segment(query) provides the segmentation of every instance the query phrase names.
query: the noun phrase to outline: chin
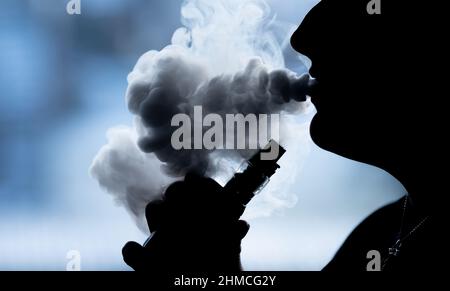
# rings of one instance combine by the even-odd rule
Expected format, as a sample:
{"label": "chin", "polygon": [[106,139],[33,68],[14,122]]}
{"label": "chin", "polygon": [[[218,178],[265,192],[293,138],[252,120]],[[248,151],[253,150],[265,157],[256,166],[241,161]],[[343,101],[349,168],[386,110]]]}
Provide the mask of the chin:
{"label": "chin", "polygon": [[325,150],[329,151],[334,152],[333,146],[331,145],[336,144],[331,142],[330,143],[331,132],[325,128],[322,118],[321,120],[321,118],[319,113],[317,113],[313,118],[311,122],[310,129],[310,134],[313,141],[317,146]]}
{"label": "chin", "polygon": [[358,143],[358,139],[353,139],[349,137],[359,136],[355,133],[343,132],[341,127],[338,126],[336,122],[328,122],[321,117],[318,113],[312,120],[310,128],[310,134],[313,141],[317,146],[324,150],[349,159],[359,162],[368,163],[367,154],[363,151],[363,147]]}

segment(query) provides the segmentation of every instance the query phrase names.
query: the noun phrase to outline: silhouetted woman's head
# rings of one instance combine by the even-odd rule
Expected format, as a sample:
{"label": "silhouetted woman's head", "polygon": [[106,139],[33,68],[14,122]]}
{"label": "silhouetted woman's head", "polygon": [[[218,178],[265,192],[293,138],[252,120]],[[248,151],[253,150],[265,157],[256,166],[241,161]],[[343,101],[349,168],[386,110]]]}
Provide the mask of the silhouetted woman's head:
{"label": "silhouetted woman's head", "polygon": [[370,15],[367,11],[368,0],[349,0],[343,1],[323,0],[311,10],[292,37],[291,42],[294,49],[310,58],[312,62],[311,75],[319,80],[317,90],[311,95],[318,112],[311,125],[311,135],[315,143],[322,148],[351,159],[371,164],[383,168],[399,179],[412,192],[418,191],[418,185],[411,180],[416,179],[419,174],[424,178],[425,167],[431,167],[430,160],[435,158],[434,145],[441,132],[436,119],[439,115],[433,108],[430,94],[431,78],[427,61],[429,48],[427,43],[429,34],[419,15],[414,13],[413,8],[394,1],[382,1],[382,10],[380,15]]}

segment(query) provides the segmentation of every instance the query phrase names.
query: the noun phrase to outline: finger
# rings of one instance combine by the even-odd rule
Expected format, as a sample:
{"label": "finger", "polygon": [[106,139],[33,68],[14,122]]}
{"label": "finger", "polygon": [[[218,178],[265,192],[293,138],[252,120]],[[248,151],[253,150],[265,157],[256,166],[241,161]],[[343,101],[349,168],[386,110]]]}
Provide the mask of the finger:
{"label": "finger", "polygon": [[188,173],[186,176],[184,181],[188,184],[186,185],[198,187],[198,190],[207,189],[211,191],[217,191],[221,189],[222,187],[221,185],[217,183],[214,179],[208,177],[204,177],[199,175],[195,173]]}
{"label": "finger", "polygon": [[191,202],[198,203],[198,200],[203,200],[205,190],[206,192],[207,190],[206,179],[195,172],[188,172],[186,175],[184,180],[187,194],[189,195],[189,198]]}
{"label": "finger", "polygon": [[235,222],[232,228],[232,234],[231,234],[234,239],[239,241],[240,242],[247,234],[250,228],[250,225],[244,220],[239,220]]}
{"label": "finger", "polygon": [[228,239],[228,243],[227,247],[229,250],[231,254],[239,254],[241,251],[241,242],[248,232],[250,227],[248,223],[246,221],[240,220],[235,222],[231,228]]}
{"label": "finger", "polygon": [[212,245],[217,245],[221,246],[223,253],[233,256],[239,254],[241,251],[241,242],[248,232],[250,227],[248,223],[242,220],[238,220],[230,224],[221,226],[219,229],[213,229],[210,236],[212,237]]}
{"label": "finger", "polygon": [[170,203],[174,201],[175,202],[183,198],[183,193],[187,191],[185,191],[186,186],[184,181],[179,181],[172,183],[166,190],[164,194],[164,200]]}
{"label": "finger", "polygon": [[164,213],[164,204],[163,200],[158,200],[150,202],[146,207],[145,212],[145,214],[147,222],[150,232],[154,232],[155,231],[161,226],[164,219],[163,217]]}
{"label": "finger", "polygon": [[217,200],[220,196],[219,194],[222,190],[222,186],[215,181],[214,179],[201,176],[194,172],[191,172],[186,175],[185,180],[184,180],[191,199],[205,200],[210,201],[209,203],[213,200]]}
{"label": "finger", "polygon": [[203,182],[207,191],[211,191],[211,193],[215,193],[216,194],[220,192],[222,192],[222,186],[213,179],[211,178],[204,178]]}
{"label": "finger", "polygon": [[189,171],[185,176],[185,177],[184,181],[188,183],[195,183],[202,180],[203,178],[204,177],[194,171]]}
{"label": "finger", "polygon": [[145,250],[142,246],[135,242],[130,242],[126,243],[122,250],[123,259],[127,265],[128,265],[135,270],[138,270],[143,269],[143,261],[145,261]]}
{"label": "finger", "polygon": [[243,220],[238,220],[235,227],[237,237],[241,240],[246,236],[250,228],[250,226],[247,222]]}

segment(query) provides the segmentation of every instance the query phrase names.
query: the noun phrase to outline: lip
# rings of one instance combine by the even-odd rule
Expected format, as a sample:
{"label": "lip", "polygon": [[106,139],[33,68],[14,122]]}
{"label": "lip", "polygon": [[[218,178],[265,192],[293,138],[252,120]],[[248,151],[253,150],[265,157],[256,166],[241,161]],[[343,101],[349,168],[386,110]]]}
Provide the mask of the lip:
{"label": "lip", "polygon": [[317,91],[319,87],[319,81],[317,79],[310,75],[311,77],[308,84],[308,88],[307,95],[311,97],[315,96]]}
{"label": "lip", "polygon": [[320,99],[321,92],[320,94],[321,86],[320,80],[319,80],[316,78],[311,78],[310,81],[307,94],[311,99],[311,101],[318,112],[319,112],[320,104]]}
{"label": "lip", "polygon": [[318,77],[318,73],[316,69],[317,67],[313,62],[309,70],[309,74],[312,78],[317,79]]}

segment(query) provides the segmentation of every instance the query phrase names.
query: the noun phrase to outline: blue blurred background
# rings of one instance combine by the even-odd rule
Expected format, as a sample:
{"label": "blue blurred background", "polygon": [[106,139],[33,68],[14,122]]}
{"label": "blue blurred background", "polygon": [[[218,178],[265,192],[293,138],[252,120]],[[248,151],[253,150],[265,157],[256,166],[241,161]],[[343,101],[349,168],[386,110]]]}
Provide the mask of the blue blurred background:
{"label": "blue blurred background", "polygon": [[[145,239],[123,209],[116,206],[109,195],[105,194],[88,175],[88,168],[99,148],[106,142],[105,133],[109,127],[120,124],[131,125],[132,119],[125,106],[126,77],[141,54],[151,49],[160,49],[169,43],[174,30],[181,25],[179,15],[181,0],[160,1],[154,0],[81,0],[81,15],[67,15],[66,9],[67,0],[2,0],[0,6],[0,270],[66,270],[68,250],[80,251],[82,270],[130,270],[121,259],[121,248],[127,240],[141,241]],[[299,200],[297,206],[273,217],[251,220],[252,229],[244,242],[243,251],[244,268],[251,270],[318,270],[329,260],[353,227],[372,211],[403,194],[403,187],[388,174],[378,169],[343,159],[313,147],[297,185]],[[307,12],[318,1],[272,0],[269,2],[279,19],[299,24]]]}

